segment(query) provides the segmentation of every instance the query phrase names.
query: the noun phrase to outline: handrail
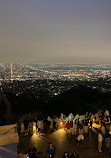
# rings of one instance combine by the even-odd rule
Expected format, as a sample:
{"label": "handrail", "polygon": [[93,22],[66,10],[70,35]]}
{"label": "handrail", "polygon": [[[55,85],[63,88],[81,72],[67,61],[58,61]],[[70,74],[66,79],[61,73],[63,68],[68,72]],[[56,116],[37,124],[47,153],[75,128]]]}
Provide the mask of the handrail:
{"label": "handrail", "polygon": [[11,131],[11,130],[15,128],[15,132],[17,128],[18,127],[14,127],[10,129],[3,134],[1,135],[4,135]]}

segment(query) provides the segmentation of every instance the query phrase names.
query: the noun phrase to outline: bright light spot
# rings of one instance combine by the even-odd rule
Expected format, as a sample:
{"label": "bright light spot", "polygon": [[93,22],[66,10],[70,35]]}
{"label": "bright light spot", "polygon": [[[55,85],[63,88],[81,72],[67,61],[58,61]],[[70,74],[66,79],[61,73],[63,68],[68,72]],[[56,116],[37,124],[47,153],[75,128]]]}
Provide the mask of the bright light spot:
{"label": "bright light spot", "polygon": [[36,126],[33,126],[33,133],[36,133]]}

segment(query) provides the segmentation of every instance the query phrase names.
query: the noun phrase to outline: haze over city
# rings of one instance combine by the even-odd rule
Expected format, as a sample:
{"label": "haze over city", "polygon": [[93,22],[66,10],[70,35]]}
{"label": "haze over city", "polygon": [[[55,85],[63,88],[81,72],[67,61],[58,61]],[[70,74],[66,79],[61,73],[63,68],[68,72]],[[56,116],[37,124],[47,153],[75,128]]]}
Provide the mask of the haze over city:
{"label": "haze over city", "polygon": [[80,1],[72,0],[36,0],[30,0],[24,1],[20,0],[18,1],[12,0],[8,1],[1,0],[0,3],[0,62],[12,62],[35,63],[97,63],[110,63],[111,55],[111,28],[111,1],[109,0],[106,1],[102,0],[78,0]]}
{"label": "haze over city", "polygon": [[111,0],[0,0],[0,158],[103,158],[111,156]]}

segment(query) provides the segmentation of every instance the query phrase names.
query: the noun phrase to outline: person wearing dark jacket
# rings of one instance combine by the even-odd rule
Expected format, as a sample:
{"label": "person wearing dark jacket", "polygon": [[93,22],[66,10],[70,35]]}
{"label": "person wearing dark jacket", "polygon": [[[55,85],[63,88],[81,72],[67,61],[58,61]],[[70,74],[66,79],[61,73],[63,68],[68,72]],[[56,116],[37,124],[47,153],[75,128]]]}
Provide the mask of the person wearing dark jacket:
{"label": "person wearing dark jacket", "polygon": [[55,152],[56,151],[55,147],[52,143],[51,141],[49,144],[49,147],[47,148],[48,158],[54,158]]}
{"label": "person wearing dark jacket", "polygon": [[79,158],[79,156],[76,152],[75,150],[72,155],[71,154],[70,158]]}
{"label": "person wearing dark jacket", "polygon": [[31,145],[31,148],[30,146],[28,154],[29,158],[37,158],[37,149]]}
{"label": "person wearing dark jacket", "polygon": [[18,121],[17,126],[18,135],[20,135],[21,128],[21,124],[20,121]]}
{"label": "person wearing dark jacket", "polygon": [[62,158],[69,158],[67,151],[66,153],[65,151]]}

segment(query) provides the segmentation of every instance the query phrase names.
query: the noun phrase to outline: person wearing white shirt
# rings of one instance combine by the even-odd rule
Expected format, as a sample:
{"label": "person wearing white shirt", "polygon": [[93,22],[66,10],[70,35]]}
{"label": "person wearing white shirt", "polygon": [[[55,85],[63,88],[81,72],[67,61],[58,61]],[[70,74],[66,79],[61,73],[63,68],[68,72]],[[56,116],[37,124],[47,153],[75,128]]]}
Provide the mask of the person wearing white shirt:
{"label": "person wearing white shirt", "polygon": [[78,141],[80,141],[84,140],[84,137],[82,133],[81,134],[80,133],[76,139],[78,139]]}

